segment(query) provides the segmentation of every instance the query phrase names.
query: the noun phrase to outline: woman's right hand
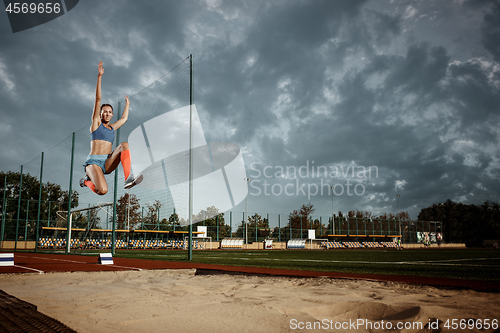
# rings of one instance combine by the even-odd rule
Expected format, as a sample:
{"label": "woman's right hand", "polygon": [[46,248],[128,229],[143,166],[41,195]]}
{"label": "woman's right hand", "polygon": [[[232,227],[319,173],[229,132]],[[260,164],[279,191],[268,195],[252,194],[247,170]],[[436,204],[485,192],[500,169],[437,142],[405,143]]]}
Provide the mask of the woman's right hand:
{"label": "woman's right hand", "polygon": [[101,76],[102,76],[104,72],[103,65],[102,61],[99,62],[98,71],[98,75]]}

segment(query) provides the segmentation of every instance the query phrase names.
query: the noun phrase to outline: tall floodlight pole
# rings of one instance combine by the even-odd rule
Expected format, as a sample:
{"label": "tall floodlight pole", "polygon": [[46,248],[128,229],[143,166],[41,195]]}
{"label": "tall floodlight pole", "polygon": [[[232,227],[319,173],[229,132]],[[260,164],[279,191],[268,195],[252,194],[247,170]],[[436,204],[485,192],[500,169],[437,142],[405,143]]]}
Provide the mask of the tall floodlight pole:
{"label": "tall floodlight pole", "polygon": [[21,174],[20,179],[19,189],[18,206],[17,217],[16,228],[15,245],[15,249],[13,250],[17,251],[18,233],[19,225],[19,221],[21,205],[22,190],[23,178],[23,165],[21,165],[21,169],[20,174]]}
{"label": "tall floodlight pole", "polygon": [[[41,205],[42,193],[43,185],[42,181],[43,171],[44,156],[44,152],[42,152],[41,155],[40,174],[39,181],[40,185],[39,189],[38,208],[37,220],[36,225],[36,235],[35,239],[37,240],[35,244],[35,252],[38,252],[38,245],[39,231],[40,217]],[[5,190],[4,193],[5,195]]]}
{"label": "tall floodlight pole", "polygon": [[127,212],[127,229],[129,232],[127,232],[127,243],[128,243],[130,239],[129,240],[130,229],[130,220],[129,222],[130,214],[130,190],[129,188],[128,195]]}
{"label": "tall floodlight pole", "polygon": [[[111,252],[114,257],[116,250],[116,233],[117,211],[117,203],[118,197],[117,199],[118,189],[118,170],[115,170],[114,175],[115,176],[114,181],[113,207],[112,226],[112,235]],[[121,132],[120,128],[119,128],[116,133],[116,146],[118,146],[120,141],[120,132]],[[121,116],[121,102],[118,102],[118,112],[117,116],[119,120]]]}
{"label": "tall floodlight pole", "polygon": [[69,253],[71,249],[70,245],[71,239],[71,222],[72,222],[71,218],[72,196],[72,192],[73,170],[74,159],[75,145],[75,132],[73,132],[72,137],[72,147],[70,171],[70,172],[69,195],[67,225],[66,242],[66,247],[65,254]]}
{"label": "tall floodlight pole", "polygon": [[[245,224],[245,243],[247,246],[248,249],[248,233],[247,224],[248,226],[247,219],[247,208],[248,192],[247,195],[245,199],[245,216],[244,220]],[[248,178],[244,178],[245,181],[249,182],[251,180]]]}
{"label": "tall floodlight pole", "polygon": [[190,58],[190,116],[189,139],[189,198],[188,217],[189,229],[188,242],[189,240],[188,249],[188,260],[192,260],[192,229],[193,199],[193,156],[192,152],[193,142],[193,109],[192,111],[193,103],[193,56],[191,53]]}
{"label": "tall floodlight pole", "polygon": [[399,235],[402,236],[401,229],[401,216],[399,208],[399,199],[400,195],[398,193],[397,195],[397,201],[398,211],[399,227]]}
{"label": "tall floodlight pole", "polygon": [[332,186],[331,188],[332,190],[332,228],[333,234],[335,234],[334,217],[334,188],[336,188]]}

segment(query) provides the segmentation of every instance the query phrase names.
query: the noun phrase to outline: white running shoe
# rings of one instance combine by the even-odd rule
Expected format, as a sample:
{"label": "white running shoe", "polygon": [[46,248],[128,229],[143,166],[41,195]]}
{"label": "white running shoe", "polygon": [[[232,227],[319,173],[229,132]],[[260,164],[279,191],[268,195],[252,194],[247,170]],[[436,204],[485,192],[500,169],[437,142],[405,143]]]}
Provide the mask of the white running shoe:
{"label": "white running shoe", "polygon": [[86,175],[86,176],[81,179],[80,179],[79,183],[81,187],[86,187],[85,182],[85,181],[89,181],[90,179],[88,175]]}
{"label": "white running shoe", "polygon": [[141,183],[143,179],[143,175],[141,174],[137,177],[136,177],[132,174],[130,174],[128,178],[126,180],[124,186],[125,189],[129,189],[136,185],[140,184]]}

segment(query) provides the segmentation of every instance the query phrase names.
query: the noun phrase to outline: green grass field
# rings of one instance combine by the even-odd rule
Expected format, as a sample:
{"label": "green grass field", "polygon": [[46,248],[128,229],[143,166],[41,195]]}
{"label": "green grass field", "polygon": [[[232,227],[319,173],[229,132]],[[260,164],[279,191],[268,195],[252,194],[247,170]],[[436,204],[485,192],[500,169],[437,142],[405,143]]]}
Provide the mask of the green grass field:
{"label": "green grass field", "polygon": [[[274,268],[285,269],[368,274],[382,274],[456,278],[473,280],[500,281],[500,251],[491,249],[427,249],[398,251],[394,250],[368,250],[256,250],[252,251],[240,250],[199,250],[193,251],[193,262],[209,264]],[[117,250],[115,256],[131,258],[176,261],[186,261],[188,253],[182,250]]]}

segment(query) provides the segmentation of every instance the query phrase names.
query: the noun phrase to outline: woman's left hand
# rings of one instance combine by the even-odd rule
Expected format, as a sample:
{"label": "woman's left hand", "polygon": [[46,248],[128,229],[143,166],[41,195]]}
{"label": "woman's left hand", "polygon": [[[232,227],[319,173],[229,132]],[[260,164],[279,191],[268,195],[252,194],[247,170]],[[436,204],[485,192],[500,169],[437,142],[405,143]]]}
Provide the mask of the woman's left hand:
{"label": "woman's left hand", "polygon": [[130,101],[127,95],[126,96],[125,94],[126,104],[130,105]]}

